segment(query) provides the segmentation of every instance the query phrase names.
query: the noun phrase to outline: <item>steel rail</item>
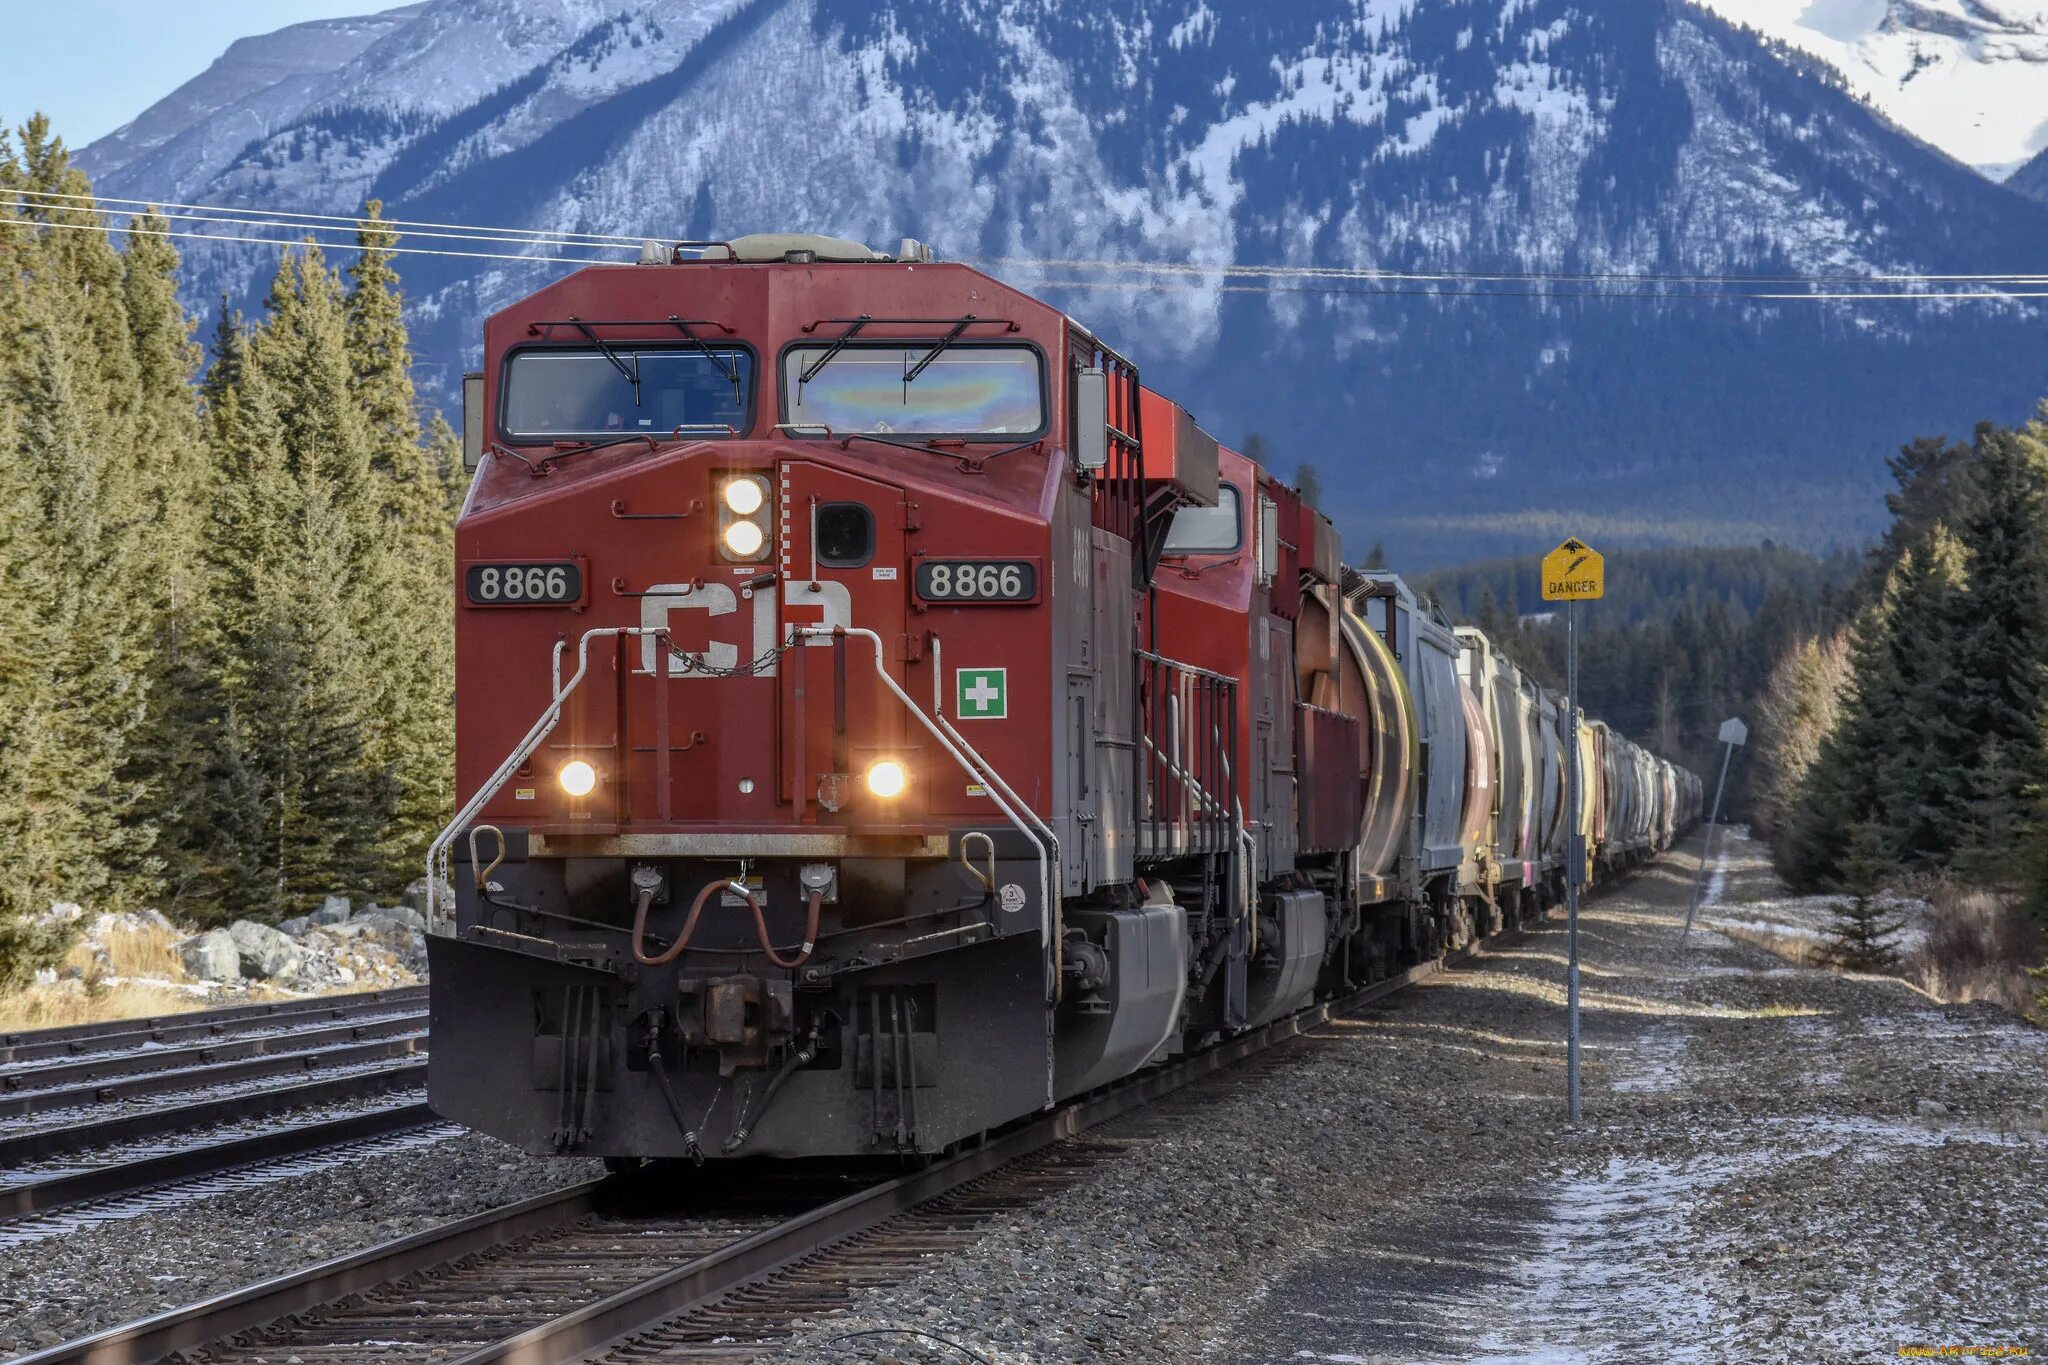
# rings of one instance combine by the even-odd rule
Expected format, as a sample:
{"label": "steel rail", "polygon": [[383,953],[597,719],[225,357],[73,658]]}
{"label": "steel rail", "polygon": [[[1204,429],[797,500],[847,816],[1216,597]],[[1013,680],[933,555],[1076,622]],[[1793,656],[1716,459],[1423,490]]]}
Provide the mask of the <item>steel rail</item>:
{"label": "steel rail", "polygon": [[27,1161],[67,1155],[100,1145],[159,1137],[257,1117],[298,1106],[371,1097],[395,1089],[423,1086],[428,1060],[420,1054],[389,1067],[177,1105],[169,1105],[130,1114],[0,1136],[0,1169]]}
{"label": "steel rail", "polygon": [[343,1022],[283,1030],[254,1037],[197,1043],[179,1047],[140,1048],[0,1073],[0,1094],[44,1090],[67,1084],[107,1080],[141,1074],[174,1071],[268,1055],[275,1056],[312,1051],[328,1045],[395,1037],[426,1030],[427,1014],[409,1011],[356,1022]]}
{"label": "steel rail", "polygon": [[188,1013],[0,1033],[0,1064],[118,1049],[287,1025],[299,1018],[320,1015],[338,1019],[425,1003],[428,988],[421,986],[192,1011]]}
{"label": "steel rail", "polygon": [[1112,1084],[1103,1091],[1031,1117],[1005,1135],[923,1170],[842,1198],[577,1311],[456,1358],[451,1365],[549,1365],[603,1349],[781,1269],[1057,1143],[1133,1111],[1256,1054],[1428,978],[1477,954],[1476,944],[1451,957],[1420,964],[1337,1000],[1314,1006],[1206,1049],[1180,1062]]}
{"label": "steel rail", "polygon": [[604,1180],[593,1180],[490,1210],[403,1238],[323,1262],[15,1359],[13,1365],[138,1365],[215,1341],[472,1254],[493,1249],[514,1238],[560,1226],[597,1211]]}
{"label": "steel rail", "polygon": [[0,1096],[0,1117],[15,1118],[258,1079],[299,1074],[321,1068],[405,1057],[427,1050],[423,1016],[405,1036],[349,1043],[334,1047],[256,1056],[238,1060],[117,1078],[103,1083],[89,1082],[36,1090],[21,1090]]}
{"label": "steel rail", "polygon": [[[1337,1001],[1320,1005],[1227,1041],[1172,1066],[1118,1083],[1095,1095],[1033,1116],[1001,1137],[916,1173],[837,1199],[587,1306],[455,1358],[454,1365],[555,1362],[599,1348],[649,1328],[1109,1120],[1434,974],[1475,951],[1423,964]],[[532,1198],[20,1357],[15,1365],[137,1365],[271,1325],[281,1319],[599,1212],[611,1183],[600,1179]]]}
{"label": "steel rail", "polygon": [[434,1125],[438,1120],[423,1100],[355,1114],[350,1114],[220,1142],[202,1143],[171,1152],[0,1185],[0,1220],[16,1219],[99,1200],[141,1193],[181,1181],[287,1157],[306,1155],[331,1147]]}
{"label": "steel rail", "polygon": [[[919,1171],[831,1201],[571,1312],[454,1358],[452,1365],[542,1365],[626,1345],[631,1339],[1032,1156],[1479,956],[1487,947],[1517,940],[1524,926],[1519,922],[1501,933],[1237,1036],[1168,1066],[1127,1078],[1086,1096],[1021,1120],[997,1138]],[[470,1217],[18,1358],[17,1365],[134,1365],[274,1324],[282,1319],[600,1212],[612,1183],[593,1180]]]}

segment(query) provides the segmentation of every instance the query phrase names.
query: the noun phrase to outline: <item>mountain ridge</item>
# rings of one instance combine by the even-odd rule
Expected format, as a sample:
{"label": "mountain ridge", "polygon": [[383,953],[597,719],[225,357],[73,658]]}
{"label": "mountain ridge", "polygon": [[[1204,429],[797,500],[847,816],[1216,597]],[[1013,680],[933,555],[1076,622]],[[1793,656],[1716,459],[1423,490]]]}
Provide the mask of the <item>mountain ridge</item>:
{"label": "mountain ridge", "polygon": [[[1040,0],[933,0],[527,3],[525,34],[481,40],[507,0],[434,0],[325,78],[322,95],[241,148],[187,144],[184,162],[86,152],[106,191],[341,213],[378,194],[398,217],[679,238],[805,227],[876,242],[917,235],[953,258],[1154,261],[1550,275],[1986,273],[2014,270],[2048,226],[2048,210],[1981,178],[1714,15],[1679,0],[1320,0],[1284,11],[1226,11],[1199,0],[1121,0],[1084,12]],[[1385,284],[1283,280],[1248,294],[1198,272],[1140,290],[1058,266],[995,267],[1116,339],[1228,440],[1258,430],[1282,462],[1315,462],[1346,530],[1442,562],[1541,540],[1572,516],[1608,528],[1610,543],[1779,540],[1825,550],[1881,523],[1882,456],[1912,434],[2024,413],[2048,381],[2022,350],[2033,315],[2026,304],[1686,300],[1598,282]],[[423,382],[440,396],[473,358],[477,321],[567,266],[407,260]],[[404,49],[416,80],[434,47],[484,53],[487,73],[426,105],[396,103],[384,53]],[[267,273],[236,248],[193,242],[195,303]]]}

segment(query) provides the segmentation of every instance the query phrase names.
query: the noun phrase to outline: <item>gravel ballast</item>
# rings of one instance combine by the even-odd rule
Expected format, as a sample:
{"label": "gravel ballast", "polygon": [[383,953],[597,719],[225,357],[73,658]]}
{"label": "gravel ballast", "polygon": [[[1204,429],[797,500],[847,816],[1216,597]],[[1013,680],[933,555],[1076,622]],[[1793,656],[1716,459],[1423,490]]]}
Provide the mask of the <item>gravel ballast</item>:
{"label": "gravel ballast", "polygon": [[[1244,1071],[1201,1083],[1199,1106],[1178,1099],[1086,1135],[1123,1149],[1049,1201],[1000,1216],[975,1243],[810,1324],[770,1359],[809,1362],[961,1362],[949,1340],[1002,1365],[1109,1360],[1254,1365],[1283,1362],[1859,1360],[1896,1357],[1901,1345],[2048,1345],[2048,1035],[1990,1006],[1942,1007],[1898,981],[1803,970],[1709,930],[1678,943],[1698,835],[1678,853],[1590,902],[1583,918],[1586,1121],[1564,1123],[1564,925],[1556,919]],[[66,1338],[585,1177],[595,1164],[529,1159],[483,1137],[467,1137],[130,1220],[0,1257],[0,1351]],[[1718,884],[1722,897],[1773,892],[1754,845],[1733,839]]]}
{"label": "gravel ballast", "polygon": [[424,1148],[378,1154],[335,1168],[299,1176],[0,1252],[0,1355],[40,1348],[429,1228],[495,1206],[516,1201],[604,1173],[596,1161],[533,1158],[488,1137],[466,1133]]}
{"label": "gravel ballast", "polygon": [[[1216,1086],[1213,1103],[1170,1132],[1149,1134],[1055,1201],[995,1226],[981,1242],[810,1326],[773,1360],[958,1362],[969,1357],[926,1337],[848,1335],[907,1328],[958,1343],[1001,1365],[1103,1360],[1259,1365],[1299,1362],[1854,1360],[1897,1357],[1900,1345],[2048,1345],[2048,1035],[1991,1006],[1940,1007],[1901,982],[1800,969],[1710,931],[1677,941],[1700,845],[1697,834],[1676,854],[1589,902],[1581,921],[1586,1120],[1574,1131],[1564,1122],[1564,927],[1560,918],[1316,1037],[1253,1083]],[[1721,894],[1773,892],[1755,844],[1730,842]]]}

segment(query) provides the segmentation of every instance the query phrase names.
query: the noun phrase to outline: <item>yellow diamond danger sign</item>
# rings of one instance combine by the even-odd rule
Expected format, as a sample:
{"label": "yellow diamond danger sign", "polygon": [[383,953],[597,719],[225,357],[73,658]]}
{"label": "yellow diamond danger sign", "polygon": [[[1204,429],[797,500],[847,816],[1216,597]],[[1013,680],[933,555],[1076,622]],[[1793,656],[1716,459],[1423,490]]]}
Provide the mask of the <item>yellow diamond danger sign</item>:
{"label": "yellow diamond danger sign", "polygon": [[1571,538],[1543,558],[1541,569],[1542,595],[1545,600],[1581,600],[1601,598],[1604,594],[1604,558],[1578,538]]}

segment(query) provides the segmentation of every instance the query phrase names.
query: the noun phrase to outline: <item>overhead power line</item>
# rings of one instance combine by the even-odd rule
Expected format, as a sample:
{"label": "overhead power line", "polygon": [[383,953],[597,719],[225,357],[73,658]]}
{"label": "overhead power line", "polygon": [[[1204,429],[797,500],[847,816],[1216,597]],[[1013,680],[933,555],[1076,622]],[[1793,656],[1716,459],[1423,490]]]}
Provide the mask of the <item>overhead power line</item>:
{"label": "overhead power line", "polygon": [[114,204],[134,207],[136,211],[178,209],[253,216],[271,225],[287,227],[291,224],[279,221],[332,223],[355,230],[374,222],[384,226],[435,229],[439,228],[533,239],[556,238],[592,243],[605,242],[637,248],[644,240],[665,240],[657,234],[653,237],[587,233],[549,229],[485,227],[477,225],[390,219],[372,220],[363,215],[320,214],[277,210],[242,209],[234,206],[188,203],[23,189],[14,192],[26,198],[79,203],[86,208]]}
{"label": "overhead power line", "polygon": [[[246,235],[143,228],[104,224],[40,223],[33,226],[39,229],[92,231],[132,236],[211,240],[272,245],[288,248],[309,244],[302,238],[255,237]],[[594,264],[620,264],[616,258],[554,256],[525,253],[493,253],[398,246],[382,249],[392,254],[545,263]],[[323,250],[361,250],[366,249],[349,242],[313,242]]]}
{"label": "overhead power line", "polygon": [[[981,269],[1066,273],[1038,280],[1038,287],[1092,291],[1175,292],[1317,296],[1568,299],[1668,302],[1699,300],[1734,302],[1867,301],[1999,301],[2048,297],[2048,273],[1699,274],[1613,271],[1607,272],[1447,270],[1410,271],[1365,267],[1262,265],[1153,260],[1093,260],[1005,256],[963,260]],[[98,215],[109,205],[124,205],[130,224],[39,222],[39,227],[288,247],[309,239],[326,249],[357,250],[353,240],[333,240],[373,225],[403,231],[405,237],[523,249],[506,251],[398,246],[386,249],[400,255],[575,265],[618,263],[617,257],[555,253],[621,251],[664,238],[250,209],[231,206],[18,189],[12,193],[46,210]],[[293,235],[267,236],[135,225],[146,211],[171,222],[264,230]],[[702,249],[713,243],[684,243]]]}

